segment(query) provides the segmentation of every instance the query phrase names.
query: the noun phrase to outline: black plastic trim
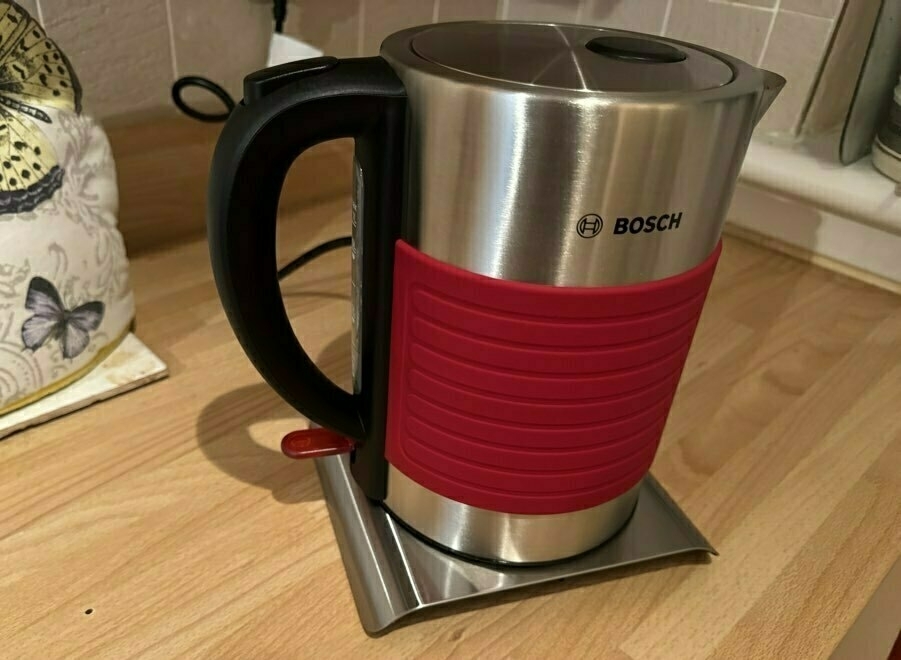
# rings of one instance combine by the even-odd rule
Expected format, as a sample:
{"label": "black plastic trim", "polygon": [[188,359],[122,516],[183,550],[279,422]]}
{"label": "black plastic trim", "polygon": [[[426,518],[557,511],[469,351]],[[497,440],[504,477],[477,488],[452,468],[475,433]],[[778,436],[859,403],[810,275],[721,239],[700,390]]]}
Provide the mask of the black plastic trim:
{"label": "black plastic trim", "polygon": [[[225,126],[213,157],[209,190],[208,231],[213,271],[225,311],[245,352],[269,384],[296,409],[317,423],[359,442],[351,463],[353,474],[369,498],[384,499],[388,467],[384,457],[394,245],[401,226],[406,120],[405,88],[389,65],[380,57],[339,60],[312,73],[303,71],[304,61],[291,64],[299,69],[294,74],[279,67],[277,84],[267,84],[261,74],[253,74],[250,87],[267,92],[237,107]],[[279,195],[289,167],[303,151],[323,141],[352,136],[365,184],[362,212],[362,282],[364,286],[360,314],[361,390],[350,395],[326,377],[299,344],[287,316],[277,278],[276,249],[276,218]]]}

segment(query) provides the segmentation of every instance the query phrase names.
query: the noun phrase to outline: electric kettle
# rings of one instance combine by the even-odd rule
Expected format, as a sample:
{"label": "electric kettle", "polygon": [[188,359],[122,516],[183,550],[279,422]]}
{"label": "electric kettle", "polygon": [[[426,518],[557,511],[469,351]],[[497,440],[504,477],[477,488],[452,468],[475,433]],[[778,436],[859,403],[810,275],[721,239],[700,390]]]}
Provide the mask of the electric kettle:
{"label": "electric kettle", "polygon": [[[535,564],[570,557],[600,545],[628,520],[655,454],[720,251],[720,233],[752,129],[785,82],[781,77],[706,48],[652,36],[600,28],[533,23],[465,22],[414,27],[387,37],[378,57],[300,61],[254,73],[245,80],[244,99],[223,129],[213,160],[209,198],[209,245],[218,290],[231,324],[250,359],[276,392],[323,429],[311,432],[308,456],[347,451],[357,485],[408,527],[443,548],[482,560]],[[276,275],[276,211],[283,180],[295,157],[317,143],[341,137],[355,138],[352,259],[353,393],[346,392],[325,377],[298,343],[286,314]]]}

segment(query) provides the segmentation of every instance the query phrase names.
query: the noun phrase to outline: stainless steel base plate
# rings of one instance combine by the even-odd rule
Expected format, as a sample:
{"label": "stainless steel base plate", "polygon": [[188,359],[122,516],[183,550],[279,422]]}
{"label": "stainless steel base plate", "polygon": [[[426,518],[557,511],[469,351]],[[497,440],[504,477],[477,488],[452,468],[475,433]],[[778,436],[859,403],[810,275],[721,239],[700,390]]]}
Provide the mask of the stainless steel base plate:
{"label": "stainless steel base plate", "polygon": [[370,634],[379,633],[409,614],[446,603],[685,553],[717,552],[650,474],[643,481],[635,512],[622,530],[598,548],[571,559],[549,564],[526,566],[493,565],[469,560],[439,549],[420,539],[362,494],[351,476],[346,456],[336,456],[316,460],[316,465],[351,588],[363,627]]}

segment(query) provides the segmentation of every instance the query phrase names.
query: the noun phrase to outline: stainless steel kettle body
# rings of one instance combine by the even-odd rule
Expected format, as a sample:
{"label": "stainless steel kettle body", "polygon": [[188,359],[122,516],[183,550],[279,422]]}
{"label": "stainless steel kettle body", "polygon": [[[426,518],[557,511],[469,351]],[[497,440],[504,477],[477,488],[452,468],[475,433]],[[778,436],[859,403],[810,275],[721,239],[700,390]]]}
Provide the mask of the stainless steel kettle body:
{"label": "stainless steel kettle body", "polygon": [[[297,70],[260,76],[245,90],[244,117],[230,120],[213,164],[218,184],[211,193],[210,236],[216,279],[233,325],[252,359],[277,390],[309,417],[357,442],[351,466],[365,491],[413,529],[443,547],[483,559],[521,564],[566,558],[598,545],[624,525],[635,505],[640,482],[653,459],[719,252],[721,230],[752,129],[784,83],[780,77],[708,49],[660,38],[599,28],[543,24],[472,22],[414,27],[386,38],[379,58],[325,62],[312,78]],[[318,380],[321,374],[284,339],[271,346],[284,329],[283,307],[270,313],[244,281],[248,272],[271,278],[260,263],[260,216],[245,209],[274,159],[278,170],[313,142],[343,135],[357,136],[354,219],[354,395],[346,399]],[[313,105],[373,97],[388,99],[355,116],[345,128]],[[315,116],[325,124],[316,135],[292,125]],[[397,152],[393,160],[375,163],[389,141]],[[368,67],[377,67],[384,79],[375,90]],[[265,228],[274,207],[266,201]]]}
{"label": "stainless steel kettle body", "polygon": [[[779,78],[729,57],[684,44],[592,27],[481,24],[418,27],[390,36],[380,52],[402,79],[409,99],[409,126],[406,231],[412,246],[438,261],[491,278],[559,287],[613,287],[662,280],[694,269],[716,249],[742,160],[755,123],[781,85]],[[445,546],[478,556],[516,562],[541,561],[569,556],[591,548],[616,531],[630,515],[637,497],[637,484],[615,497],[585,509],[542,515],[512,514],[471,506],[433,492],[393,466],[389,470],[387,506],[408,524]]]}

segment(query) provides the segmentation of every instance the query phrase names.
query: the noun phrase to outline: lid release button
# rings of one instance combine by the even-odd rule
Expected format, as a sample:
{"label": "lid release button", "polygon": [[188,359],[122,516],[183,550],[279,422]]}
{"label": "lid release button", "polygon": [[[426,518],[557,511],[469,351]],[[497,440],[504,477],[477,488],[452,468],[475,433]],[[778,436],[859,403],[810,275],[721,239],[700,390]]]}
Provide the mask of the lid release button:
{"label": "lid release button", "polygon": [[593,52],[618,60],[648,63],[677,63],[685,60],[687,56],[684,52],[673,46],[660,42],[646,39],[617,36],[602,36],[590,40],[586,43],[586,47]]}

